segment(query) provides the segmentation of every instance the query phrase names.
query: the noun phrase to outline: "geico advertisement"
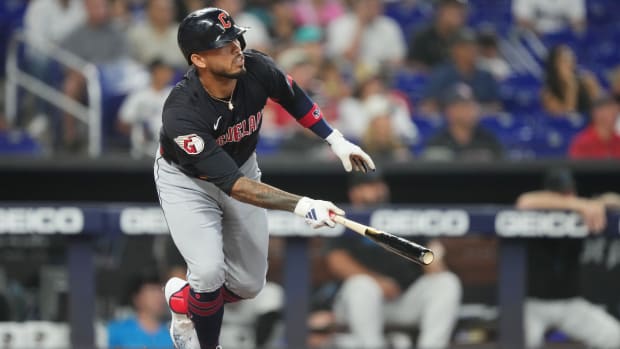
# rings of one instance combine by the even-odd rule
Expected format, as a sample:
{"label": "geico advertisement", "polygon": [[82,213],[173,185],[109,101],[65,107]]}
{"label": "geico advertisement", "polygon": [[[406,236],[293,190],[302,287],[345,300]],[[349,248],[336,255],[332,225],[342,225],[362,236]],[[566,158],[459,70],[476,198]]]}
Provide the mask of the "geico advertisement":
{"label": "geico advertisement", "polygon": [[433,236],[460,236],[464,235],[469,231],[470,225],[470,218],[468,214],[465,210],[455,209],[378,209],[371,214],[370,221],[371,226],[397,235],[406,236],[418,235]]}
{"label": "geico advertisement", "polygon": [[39,207],[35,208],[21,207],[14,207],[12,208],[0,208],[0,233],[7,234],[76,234],[81,232],[84,227],[84,214],[79,208],[73,207]]}
{"label": "geico advertisement", "polygon": [[122,210],[119,219],[120,229],[123,234],[133,235],[150,234],[164,234],[168,233],[168,229],[162,210],[157,207],[150,207],[148,208],[127,208]]}
{"label": "geico advertisement", "polygon": [[588,229],[579,214],[572,212],[550,212],[528,211],[507,210],[498,212],[495,218],[495,230],[498,235],[504,237],[584,237],[588,235]]}

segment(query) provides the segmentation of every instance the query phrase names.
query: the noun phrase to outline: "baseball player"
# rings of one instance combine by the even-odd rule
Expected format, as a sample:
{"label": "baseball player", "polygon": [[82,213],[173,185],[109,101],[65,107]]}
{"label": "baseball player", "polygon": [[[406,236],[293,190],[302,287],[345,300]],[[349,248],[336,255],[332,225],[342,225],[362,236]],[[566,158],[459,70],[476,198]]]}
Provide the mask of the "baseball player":
{"label": "baseball player", "polygon": [[261,173],[257,165],[255,150],[262,119],[262,110],[268,98],[278,102],[303,126],[308,128],[328,143],[348,172],[353,169],[365,172],[376,168],[371,158],[357,146],[348,141],[325,121],[318,107],[293,80],[276,66],[271,58],[257,51],[243,51],[245,44],[243,35],[247,29],[237,26],[227,12],[217,8],[205,8],[189,14],[181,23],[178,32],[178,42],[183,54],[191,66],[182,81],[175,86],[164,105],[159,152],[154,165],[154,175],[160,201],[172,238],[188,266],[188,283],[178,278],[170,279],[165,288],[166,299],[172,312],[171,335],[177,349],[199,348],[204,349],[220,348],[218,340],[222,320],[224,303],[255,297],[264,285],[267,268],[268,231],[265,208],[289,211],[303,217],[311,227],[334,226],[330,211],[343,216],[343,211],[332,203],[291,194],[260,182]]}

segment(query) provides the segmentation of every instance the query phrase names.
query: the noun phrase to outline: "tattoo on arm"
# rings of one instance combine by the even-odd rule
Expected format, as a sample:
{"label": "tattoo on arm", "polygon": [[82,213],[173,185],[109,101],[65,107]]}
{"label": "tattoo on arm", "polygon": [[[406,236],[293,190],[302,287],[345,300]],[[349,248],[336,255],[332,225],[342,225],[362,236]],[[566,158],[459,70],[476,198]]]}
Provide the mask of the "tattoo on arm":
{"label": "tattoo on arm", "polygon": [[295,195],[266,184],[256,181],[246,177],[240,177],[234,184],[230,196],[242,202],[269,209],[282,210],[293,212],[301,196]]}

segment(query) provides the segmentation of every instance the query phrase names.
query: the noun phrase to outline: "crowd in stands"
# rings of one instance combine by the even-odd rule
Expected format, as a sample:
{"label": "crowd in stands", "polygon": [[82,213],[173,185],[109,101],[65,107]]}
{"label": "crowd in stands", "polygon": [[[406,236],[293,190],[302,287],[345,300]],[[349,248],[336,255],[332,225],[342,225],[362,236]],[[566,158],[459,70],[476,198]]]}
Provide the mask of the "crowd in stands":
{"label": "crowd in stands", "polygon": [[[207,6],[217,6],[230,12],[237,24],[251,28],[246,35],[248,48],[266,52],[318,102],[331,124],[378,156],[401,162],[419,156],[434,159],[470,159],[473,147],[476,159],[514,159],[556,157],[620,157],[617,137],[620,124],[616,115],[603,122],[592,116],[620,98],[620,73],[618,4],[611,0],[534,1],[530,0],[412,0],[394,1],[372,0],[295,0],[288,1],[240,0],[16,0],[3,3],[0,13],[7,18],[1,46],[6,49],[11,31],[22,29],[33,42],[53,44],[99,66],[103,96],[104,151],[129,152],[135,156],[149,156],[156,144],[161,106],[170,87],[184,75],[187,65],[176,44],[177,23],[190,11]],[[82,152],[88,140],[84,125],[68,112],[62,112],[47,104],[35,102],[34,109],[21,108],[11,130],[23,130],[46,150]],[[305,152],[321,144],[300,130],[282,108],[271,102],[265,108],[260,152],[268,155]],[[85,79],[80,72],[54,65],[37,44],[20,57],[25,70],[79,102],[86,99]],[[11,143],[2,140],[0,152],[12,152]],[[44,132],[33,132],[37,123],[45,125]],[[316,158],[330,156],[318,150]]]}

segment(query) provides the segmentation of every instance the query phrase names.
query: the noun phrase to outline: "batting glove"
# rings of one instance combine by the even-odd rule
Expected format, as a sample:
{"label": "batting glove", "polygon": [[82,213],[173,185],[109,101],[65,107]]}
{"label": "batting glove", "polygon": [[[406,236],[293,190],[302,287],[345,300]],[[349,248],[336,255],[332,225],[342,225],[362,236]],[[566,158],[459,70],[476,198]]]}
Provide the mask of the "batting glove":
{"label": "batting glove", "polygon": [[366,153],[358,146],[346,140],[342,134],[337,130],[335,130],[325,139],[330,145],[332,150],[340,159],[346,171],[351,173],[352,169],[359,171],[366,172],[370,169],[374,171],[375,169],[375,165],[370,156]]}
{"label": "batting glove", "polygon": [[298,202],[293,213],[305,218],[306,223],[316,229],[325,226],[334,227],[336,224],[329,215],[333,212],[338,215],[345,215],[344,211],[333,204],[332,202],[320,200],[314,200],[307,197],[302,197]]}

